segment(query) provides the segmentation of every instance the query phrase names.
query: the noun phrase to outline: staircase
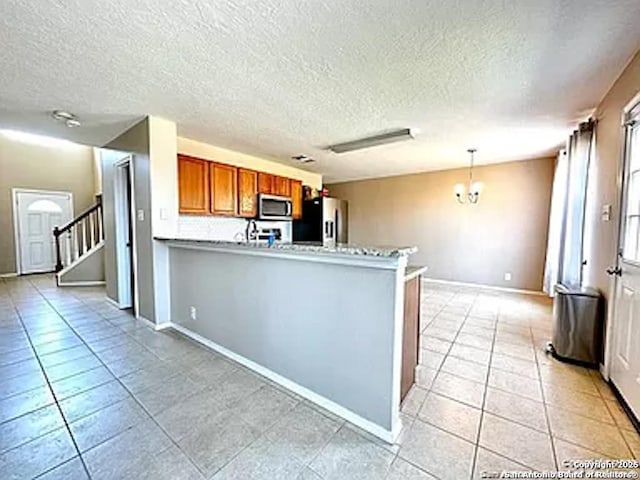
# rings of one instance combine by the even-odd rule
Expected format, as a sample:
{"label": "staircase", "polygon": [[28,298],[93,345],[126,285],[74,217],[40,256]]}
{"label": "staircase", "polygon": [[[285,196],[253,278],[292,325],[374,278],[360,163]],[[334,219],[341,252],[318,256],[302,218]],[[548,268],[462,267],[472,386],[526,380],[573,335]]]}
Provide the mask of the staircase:
{"label": "staircase", "polygon": [[98,202],[68,223],[60,228],[55,227],[53,233],[55,242],[56,264],[56,281],[58,286],[83,286],[104,284],[104,260],[103,256],[104,240],[103,217],[102,203],[99,199]]}

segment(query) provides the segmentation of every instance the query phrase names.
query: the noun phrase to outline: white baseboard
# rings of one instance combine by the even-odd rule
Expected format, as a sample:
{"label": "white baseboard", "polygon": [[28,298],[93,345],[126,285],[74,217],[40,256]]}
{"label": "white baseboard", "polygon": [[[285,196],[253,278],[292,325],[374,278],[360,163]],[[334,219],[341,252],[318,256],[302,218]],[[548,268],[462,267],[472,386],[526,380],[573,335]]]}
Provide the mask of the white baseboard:
{"label": "white baseboard", "polygon": [[436,279],[422,276],[423,280],[427,282],[449,285],[456,286],[460,286],[491,290],[509,293],[514,293],[547,297],[548,295],[542,291],[538,291],[512,288],[495,286],[483,284],[461,282],[444,280]]}
{"label": "white baseboard", "polygon": [[60,287],[76,287],[97,286],[101,286],[105,285],[105,281],[89,281],[67,282],[60,282],[59,280],[58,285]]}
{"label": "white baseboard", "polygon": [[170,327],[201,344],[235,361],[282,386],[306,399],[335,414],[386,442],[392,444],[400,432],[399,424],[394,432],[383,428],[330,400],[276,373],[257,363],[231,351],[224,347],[176,323],[170,322],[161,324],[163,329]]}
{"label": "white baseboard", "polygon": [[118,302],[111,298],[106,295],[105,297],[108,302],[120,309],[122,309]]}
{"label": "white baseboard", "polygon": [[18,273],[16,272],[12,272],[10,273],[0,274],[0,278],[11,278],[18,277]]}
{"label": "white baseboard", "polygon": [[139,321],[140,320],[145,323],[151,328],[155,330],[157,330],[157,325],[152,321],[138,314],[136,317]]}

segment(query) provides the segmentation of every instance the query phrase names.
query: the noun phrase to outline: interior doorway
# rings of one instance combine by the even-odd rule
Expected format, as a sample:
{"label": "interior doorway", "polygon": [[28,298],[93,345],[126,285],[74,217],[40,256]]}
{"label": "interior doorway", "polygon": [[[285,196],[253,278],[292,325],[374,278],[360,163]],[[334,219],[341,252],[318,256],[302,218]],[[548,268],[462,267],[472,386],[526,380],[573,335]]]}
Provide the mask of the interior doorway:
{"label": "interior doorway", "polygon": [[16,248],[16,270],[18,274],[41,273],[54,271],[56,262],[55,249],[55,242],[53,232],[55,226],[61,227],[73,219],[73,193],[66,192],[20,189],[15,188],[13,192],[14,235]]}
{"label": "interior doorway", "polygon": [[628,110],[625,116],[625,137],[624,160],[622,170],[622,195],[617,265],[611,267],[607,272],[614,277],[614,282],[611,323],[612,345],[610,375],[611,380],[618,390],[637,419],[640,418],[640,346],[640,95],[634,106]]}
{"label": "interior doorway", "polygon": [[114,188],[115,229],[118,295],[120,308],[132,308],[135,315],[137,312],[137,289],[136,272],[134,215],[135,209],[133,191],[133,171],[132,156],[127,156],[115,164]]}

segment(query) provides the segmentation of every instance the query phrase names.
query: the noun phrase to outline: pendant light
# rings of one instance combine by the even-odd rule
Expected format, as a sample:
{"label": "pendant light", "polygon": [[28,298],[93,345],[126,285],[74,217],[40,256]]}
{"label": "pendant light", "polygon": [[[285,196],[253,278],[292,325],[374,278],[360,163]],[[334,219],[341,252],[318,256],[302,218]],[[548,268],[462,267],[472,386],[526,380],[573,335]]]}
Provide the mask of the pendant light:
{"label": "pendant light", "polygon": [[475,204],[478,202],[480,193],[481,193],[484,185],[480,182],[474,182],[473,177],[474,155],[477,150],[475,148],[471,148],[466,151],[470,154],[469,178],[468,187],[461,183],[455,184],[454,191],[458,202],[462,204],[466,203]]}

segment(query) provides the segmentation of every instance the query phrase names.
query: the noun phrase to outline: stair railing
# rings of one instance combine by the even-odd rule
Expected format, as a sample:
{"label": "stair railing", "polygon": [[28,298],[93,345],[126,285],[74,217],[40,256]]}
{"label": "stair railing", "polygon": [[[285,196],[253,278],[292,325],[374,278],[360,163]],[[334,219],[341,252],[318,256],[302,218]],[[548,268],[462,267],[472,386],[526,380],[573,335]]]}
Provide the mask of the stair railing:
{"label": "stair railing", "polygon": [[53,233],[55,241],[56,263],[56,272],[60,271],[64,268],[70,265],[104,239],[103,216],[102,204],[100,200],[91,207],[62,227],[54,227]]}

